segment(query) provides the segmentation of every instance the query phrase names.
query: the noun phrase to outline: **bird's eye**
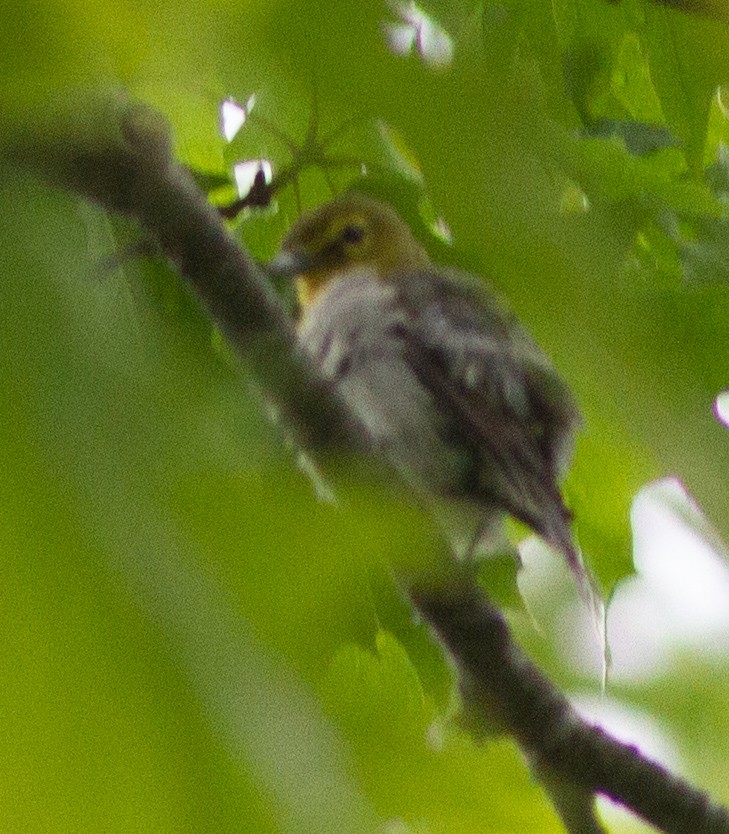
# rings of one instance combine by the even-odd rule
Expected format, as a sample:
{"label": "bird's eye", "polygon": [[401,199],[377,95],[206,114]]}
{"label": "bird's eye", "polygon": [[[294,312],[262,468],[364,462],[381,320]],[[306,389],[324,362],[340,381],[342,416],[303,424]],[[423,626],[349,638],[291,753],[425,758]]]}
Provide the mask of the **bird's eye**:
{"label": "bird's eye", "polygon": [[348,244],[355,244],[361,242],[365,233],[364,227],[357,225],[346,225],[341,232],[341,239]]}

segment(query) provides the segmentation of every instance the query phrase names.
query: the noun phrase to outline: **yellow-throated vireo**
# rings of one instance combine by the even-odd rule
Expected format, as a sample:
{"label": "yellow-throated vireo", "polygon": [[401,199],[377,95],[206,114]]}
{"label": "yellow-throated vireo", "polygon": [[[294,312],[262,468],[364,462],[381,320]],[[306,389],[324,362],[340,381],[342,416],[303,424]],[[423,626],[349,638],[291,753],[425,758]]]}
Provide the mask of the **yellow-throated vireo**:
{"label": "yellow-throated vireo", "polygon": [[323,377],[332,382],[361,425],[371,449],[386,455],[407,480],[429,493],[474,509],[478,543],[497,536],[506,514],[515,517],[564,554],[587,600],[592,598],[591,586],[570,529],[570,516],[556,483],[567,464],[579,418],[572,395],[549,361],[511,313],[476,276],[432,264],[425,249],[391,207],[370,197],[349,193],[300,218],[285,237],[280,255],[270,264],[272,274],[295,276],[300,313],[298,335],[301,346],[313,359]]}

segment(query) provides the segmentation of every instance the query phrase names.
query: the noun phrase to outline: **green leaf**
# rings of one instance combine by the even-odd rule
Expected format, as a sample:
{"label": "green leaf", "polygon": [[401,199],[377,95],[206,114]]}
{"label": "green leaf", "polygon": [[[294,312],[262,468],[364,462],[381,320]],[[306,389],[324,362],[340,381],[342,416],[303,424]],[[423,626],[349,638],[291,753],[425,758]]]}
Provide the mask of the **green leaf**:
{"label": "green leaf", "polygon": [[729,60],[726,56],[729,43],[729,30],[726,25],[697,16],[686,15],[657,4],[645,4],[645,21],[640,30],[640,36],[646,52],[651,70],[651,76],[670,130],[684,143],[689,168],[696,177],[700,174],[703,162],[711,99],[717,88],[729,78]]}

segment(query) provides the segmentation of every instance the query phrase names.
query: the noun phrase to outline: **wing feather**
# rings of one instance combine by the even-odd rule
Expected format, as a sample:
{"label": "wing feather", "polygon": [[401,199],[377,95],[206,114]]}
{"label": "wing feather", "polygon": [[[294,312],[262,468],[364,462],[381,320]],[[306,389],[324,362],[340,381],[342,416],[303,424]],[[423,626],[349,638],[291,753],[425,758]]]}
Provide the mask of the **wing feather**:
{"label": "wing feather", "polygon": [[368,270],[351,271],[324,292],[299,325],[299,340],[316,361],[322,374],[333,382],[360,419],[373,447],[387,454],[402,472],[436,493],[470,499],[488,514],[499,508],[530,526],[537,534],[564,553],[586,599],[594,599],[593,589],[570,532],[570,516],[556,484],[568,458],[579,417],[570,393],[546,357],[509,312],[471,276],[435,271],[396,275],[384,282]]}
{"label": "wing feather", "polygon": [[459,426],[460,441],[468,448],[476,472],[462,486],[465,495],[496,505],[533,528],[540,536],[563,551],[572,565],[578,558],[569,527],[570,516],[557,487],[559,474],[566,461],[579,418],[570,393],[540,349],[493,296],[473,285],[473,277],[432,271],[425,275],[401,275],[396,280],[401,302],[408,313],[402,334],[406,359],[449,425]]}

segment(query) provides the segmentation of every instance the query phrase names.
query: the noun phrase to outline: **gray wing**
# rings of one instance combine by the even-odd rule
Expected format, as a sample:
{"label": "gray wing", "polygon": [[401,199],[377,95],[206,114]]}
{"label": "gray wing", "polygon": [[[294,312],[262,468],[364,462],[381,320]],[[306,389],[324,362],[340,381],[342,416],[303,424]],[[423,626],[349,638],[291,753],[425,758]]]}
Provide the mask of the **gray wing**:
{"label": "gray wing", "polygon": [[315,361],[323,376],[333,382],[362,424],[373,448],[385,452],[406,477],[435,493],[466,498],[480,505],[486,515],[498,507],[520,520],[564,554],[592,611],[600,611],[599,597],[573,543],[569,515],[556,484],[567,461],[579,419],[572,396],[543,353],[507,311],[471,277],[438,272],[402,274],[384,282],[367,270],[355,271],[326,289],[299,326],[299,341]]}
{"label": "gray wing", "polygon": [[401,275],[396,279],[400,300],[407,313],[403,333],[407,360],[423,386],[429,390],[450,431],[456,434],[452,441],[465,447],[471,464],[459,487],[464,496],[499,506],[534,529],[540,536],[563,551],[576,574],[583,573],[569,528],[570,517],[557,487],[558,476],[567,462],[579,417],[571,394],[540,349],[520,327],[515,318],[469,276],[456,273],[429,272],[424,275]]}

